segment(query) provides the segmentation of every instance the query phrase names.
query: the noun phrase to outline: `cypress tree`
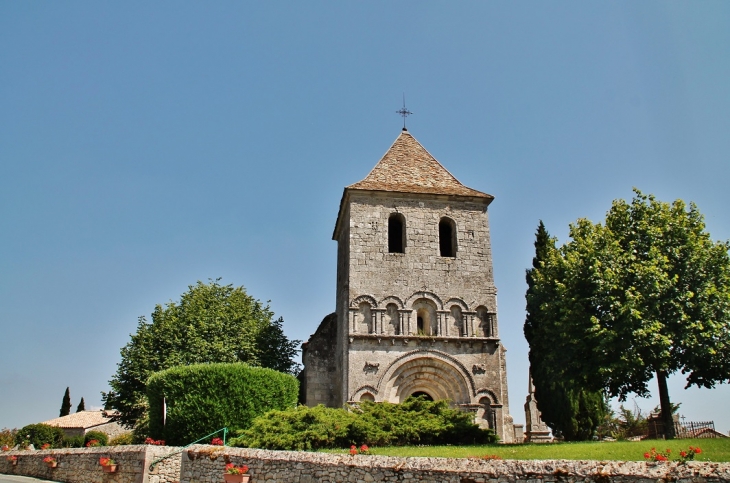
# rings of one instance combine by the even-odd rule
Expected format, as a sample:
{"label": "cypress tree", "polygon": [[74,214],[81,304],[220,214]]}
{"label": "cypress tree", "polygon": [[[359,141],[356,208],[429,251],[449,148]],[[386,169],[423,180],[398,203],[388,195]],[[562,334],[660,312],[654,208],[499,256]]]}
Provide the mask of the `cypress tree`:
{"label": "cypress tree", "polygon": [[568,336],[561,328],[556,314],[551,313],[551,303],[557,296],[554,290],[551,257],[556,256],[555,239],[551,238],[541,220],[536,233],[535,252],[531,269],[527,270],[526,317],[524,333],[530,347],[529,356],[537,404],[543,420],[553,431],[554,435],[563,437],[567,440],[586,440],[591,438],[603,418],[606,408],[602,391],[588,391],[573,383],[570,377],[562,370],[563,365],[551,358],[553,346],[560,341],[556,340]]}
{"label": "cypress tree", "polygon": [[77,408],[76,412],[78,412],[85,411],[85,407],[84,398],[82,397],[80,402]]}
{"label": "cypress tree", "polygon": [[61,417],[66,416],[70,414],[71,405],[70,392],[69,387],[67,387],[64,395],[61,408],[59,417]]}

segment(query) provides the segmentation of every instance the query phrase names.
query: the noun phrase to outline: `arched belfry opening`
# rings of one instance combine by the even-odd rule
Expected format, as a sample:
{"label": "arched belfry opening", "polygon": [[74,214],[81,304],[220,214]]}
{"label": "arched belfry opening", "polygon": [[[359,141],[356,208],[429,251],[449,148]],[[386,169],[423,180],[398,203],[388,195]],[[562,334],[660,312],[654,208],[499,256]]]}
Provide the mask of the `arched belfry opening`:
{"label": "arched belfry opening", "polygon": [[439,242],[440,256],[445,257],[456,257],[457,248],[456,229],[455,222],[449,218],[443,217],[439,222]]}
{"label": "arched belfry opening", "polygon": [[388,220],[388,253],[405,253],[406,240],[405,219],[403,215],[399,213],[392,213]]}

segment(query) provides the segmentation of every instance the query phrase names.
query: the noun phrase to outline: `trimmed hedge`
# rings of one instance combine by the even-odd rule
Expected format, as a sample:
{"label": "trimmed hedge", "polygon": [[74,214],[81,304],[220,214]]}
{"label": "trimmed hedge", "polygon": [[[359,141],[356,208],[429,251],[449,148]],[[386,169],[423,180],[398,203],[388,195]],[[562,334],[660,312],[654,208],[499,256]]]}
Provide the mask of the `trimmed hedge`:
{"label": "trimmed hedge", "polygon": [[[168,445],[186,445],[223,427],[231,429],[247,429],[256,417],[270,410],[291,408],[296,405],[298,396],[298,381],[292,376],[269,369],[254,367],[241,363],[215,363],[179,366],[153,374],[147,382],[147,394],[149,402],[149,430],[151,438],[165,440]],[[163,424],[163,408],[166,403],[166,420]]]}
{"label": "trimmed hedge", "polygon": [[484,444],[497,442],[498,438],[494,431],[481,429],[475,425],[471,414],[450,408],[448,400],[428,401],[422,398],[410,398],[401,404],[364,402],[351,406],[350,410],[327,408],[321,405],[311,408],[302,406],[284,411],[272,411],[256,419],[248,430],[242,431],[240,436],[230,441],[230,445],[234,446],[282,450],[314,450],[324,448],[339,448],[365,444],[373,446],[468,444]]}

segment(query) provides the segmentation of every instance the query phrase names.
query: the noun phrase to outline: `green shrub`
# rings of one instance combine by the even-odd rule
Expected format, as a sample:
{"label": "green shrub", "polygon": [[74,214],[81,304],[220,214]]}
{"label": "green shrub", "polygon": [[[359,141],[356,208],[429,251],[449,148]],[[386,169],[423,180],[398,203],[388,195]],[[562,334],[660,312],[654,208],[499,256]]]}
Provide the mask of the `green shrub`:
{"label": "green shrub", "polygon": [[229,445],[233,446],[269,449],[308,450],[349,446],[348,429],[358,415],[342,409],[328,408],[322,405],[311,408],[304,406],[282,411],[271,411],[260,417],[256,418],[250,428],[242,432],[240,436],[229,441]]}
{"label": "green shrub", "polygon": [[421,398],[410,398],[401,404],[395,404],[386,402],[378,403],[365,401],[360,403],[353,410],[359,415],[350,428],[349,435],[354,445],[364,443],[371,446],[386,446],[452,444],[483,444],[497,442],[497,437],[493,430],[483,430],[473,423],[473,415],[450,407],[448,400],[430,401]]}
{"label": "green shrub", "polygon": [[[256,417],[270,410],[294,408],[298,397],[298,381],[292,376],[269,369],[254,367],[241,363],[216,363],[179,366],[153,374],[148,380],[147,391],[149,406],[149,436],[155,439],[163,439],[170,445],[183,445],[188,444],[220,428],[247,429]],[[167,407],[166,420],[163,425],[163,405]]]}
{"label": "green shrub", "polygon": [[65,437],[62,444],[64,448],[80,448],[84,447],[84,435],[79,435],[77,436],[69,437]]}
{"label": "green shrub", "polygon": [[93,431],[93,430],[86,433],[84,437],[84,446],[88,445],[91,441],[95,440],[99,442],[95,446],[108,446],[108,434],[98,431]]}
{"label": "green shrub", "polygon": [[348,410],[328,408],[320,405],[311,409],[303,406],[285,411],[272,411],[255,419],[251,427],[229,442],[233,446],[288,450],[315,450],[325,448],[340,448],[355,445],[383,446],[451,444],[484,444],[497,442],[498,438],[493,430],[483,430],[474,424],[470,414],[449,407],[449,401],[428,401],[421,398],[407,400],[402,404],[362,402]]}
{"label": "green shrub", "polygon": [[12,448],[15,444],[15,437],[18,432],[17,428],[13,429],[3,428],[0,432],[0,447],[7,446]]}
{"label": "green shrub", "polygon": [[113,446],[130,445],[134,444],[134,436],[132,432],[128,432],[116,436],[112,438],[108,441],[108,446]]}
{"label": "green shrub", "polygon": [[64,433],[62,429],[57,427],[51,426],[44,424],[31,424],[20,429],[15,436],[15,443],[22,447],[32,443],[36,449],[40,449],[45,444],[50,444],[52,448],[57,448],[61,447],[64,439]]}

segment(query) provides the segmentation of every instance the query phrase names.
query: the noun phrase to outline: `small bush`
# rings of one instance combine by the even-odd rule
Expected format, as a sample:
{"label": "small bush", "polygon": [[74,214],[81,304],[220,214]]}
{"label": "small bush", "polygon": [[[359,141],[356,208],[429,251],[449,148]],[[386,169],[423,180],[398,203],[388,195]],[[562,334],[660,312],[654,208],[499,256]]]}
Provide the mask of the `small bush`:
{"label": "small bush", "polygon": [[77,436],[69,437],[65,437],[62,444],[64,448],[80,448],[84,447],[85,442],[84,440],[84,436],[81,435]]}
{"label": "small bush", "polygon": [[352,445],[387,446],[426,444],[483,444],[496,442],[498,438],[493,430],[483,430],[473,424],[471,415],[449,407],[448,401],[428,401],[419,398],[408,400],[402,404],[362,402],[348,410],[328,408],[321,405],[313,408],[301,406],[295,409],[269,412],[255,419],[251,427],[229,442],[233,446],[287,450],[311,450],[348,447]]}
{"label": "small bush", "polygon": [[108,441],[108,446],[113,446],[130,445],[134,444],[134,436],[132,432],[127,432],[114,437]]}
{"label": "small bush", "polygon": [[299,406],[293,409],[282,411],[271,411],[255,419],[249,429],[242,432],[240,436],[230,440],[229,445],[234,446],[266,449],[311,450],[349,446],[348,429],[357,417],[354,413],[342,409],[328,408],[322,405],[314,407]]}
{"label": "small bush", "polygon": [[[293,376],[269,369],[254,367],[241,363],[217,363],[179,366],[153,374],[148,380],[147,391],[149,406],[149,437],[164,440],[171,445],[183,445],[188,444],[220,428],[246,429],[256,417],[270,410],[293,408],[296,404],[298,396],[298,381]],[[163,400],[167,408],[167,417],[163,426]]]}
{"label": "small bush", "polygon": [[18,432],[18,429],[13,429],[3,428],[0,432],[0,447],[7,446],[12,448],[15,444],[15,437]]}
{"label": "small bush", "polygon": [[[84,439],[84,446],[108,446],[108,435],[102,432],[98,431],[90,431],[85,434]],[[89,443],[96,440],[97,444]]]}
{"label": "small bush", "polygon": [[15,435],[15,444],[19,444],[21,448],[29,444],[33,444],[36,449],[40,449],[43,444],[50,444],[52,448],[57,448],[62,447],[64,436],[64,431],[60,428],[43,424],[31,424],[20,429]]}
{"label": "small bush", "polygon": [[497,437],[493,430],[483,430],[473,423],[473,416],[457,409],[450,408],[448,400],[430,401],[421,398],[409,398],[400,405],[386,402],[378,403],[363,401],[353,410],[360,414],[351,427],[349,434],[353,443],[366,443],[371,446],[398,446],[419,444],[424,445],[449,444],[483,444],[497,442]]}

